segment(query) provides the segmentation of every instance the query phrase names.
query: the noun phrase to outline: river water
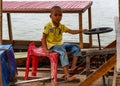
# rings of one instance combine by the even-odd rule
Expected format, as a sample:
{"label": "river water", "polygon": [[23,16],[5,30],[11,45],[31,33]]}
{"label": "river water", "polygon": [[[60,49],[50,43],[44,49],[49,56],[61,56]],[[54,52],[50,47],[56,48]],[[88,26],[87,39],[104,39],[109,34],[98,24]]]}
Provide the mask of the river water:
{"label": "river water", "polygon": [[[15,13],[11,14],[12,22],[13,35],[13,39],[22,40],[40,40],[40,39],[42,36],[42,31],[45,24],[49,21],[50,21],[49,14],[32,13],[28,13],[24,14],[25,13],[18,14],[16,13],[14,14]],[[114,17],[117,16],[118,16],[118,1],[116,0],[93,0],[92,11],[92,26],[93,28],[98,27],[112,27],[114,30],[111,32],[103,34],[100,35],[101,39],[101,43],[102,45],[106,45],[115,40],[115,32]],[[67,26],[72,29],[78,29],[78,14],[63,14],[63,17],[61,23],[63,23]],[[63,37],[63,41],[74,42],[79,42],[79,35],[73,35],[65,33]],[[8,32],[6,14],[3,14],[3,39],[8,39]],[[88,28],[87,19],[87,10],[83,15],[83,28]],[[97,36],[95,35],[93,35],[93,43],[94,45],[98,45],[97,38]],[[84,35],[84,42],[88,42],[88,36],[86,35]],[[13,0],[5,0],[7,1],[11,1]],[[36,0],[38,1],[40,0]]]}

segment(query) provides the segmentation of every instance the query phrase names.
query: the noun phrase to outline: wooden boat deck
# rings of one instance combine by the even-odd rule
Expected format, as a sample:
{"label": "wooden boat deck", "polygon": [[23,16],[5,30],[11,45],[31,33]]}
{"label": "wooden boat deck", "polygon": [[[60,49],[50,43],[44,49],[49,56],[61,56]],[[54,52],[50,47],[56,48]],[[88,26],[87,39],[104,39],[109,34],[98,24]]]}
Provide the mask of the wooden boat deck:
{"label": "wooden boat deck", "polygon": [[[50,69],[45,69],[45,68],[40,69],[42,68],[38,69],[39,72],[40,72],[40,74],[38,73],[37,77],[41,77],[41,75],[46,75],[47,74],[48,77],[48,74],[50,74],[50,73],[48,73],[48,72],[50,72]],[[92,78],[93,79],[93,81],[96,81],[94,83],[93,82],[91,86],[103,86],[103,83],[102,83],[102,78],[100,78],[102,75],[99,76],[100,79],[97,78],[98,80],[97,81],[95,80],[95,78]],[[82,82],[82,81],[87,80],[86,75],[82,75],[82,74],[77,74],[79,80],[80,79],[80,80]],[[72,85],[78,85],[78,83],[80,83],[80,82],[72,82],[72,83],[59,83],[63,85],[60,85],[60,86],[65,86],[66,84],[70,84],[72,86]],[[23,76],[23,78],[25,77],[23,75],[25,74],[25,68],[24,69],[22,68],[21,70],[19,68],[18,71],[19,71],[20,75],[17,75],[19,76],[22,75]],[[106,71],[109,70],[109,68],[112,69],[106,65],[109,65],[110,66],[110,64],[112,64],[111,61],[110,62],[108,61],[109,63],[106,62],[106,64],[105,64],[105,68],[107,68],[107,70],[104,70]],[[63,70],[61,68],[58,68],[58,74],[59,76],[58,77],[60,77],[61,75],[63,75],[63,72],[59,72]],[[94,52],[92,52],[94,54],[95,51],[97,56],[97,52],[99,54],[103,53],[103,52],[107,52],[110,53],[111,52],[105,51],[104,49],[103,52],[99,52],[94,49]],[[102,67],[104,67],[103,65],[101,68],[98,68],[97,71],[99,71],[99,70],[103,70],[103,68]],[[97,73],[99,73],[99,72],[97,72],[92,74],[96,74],[93,77],[96,77],[96,75]],[[108,80],[106,79],[107,80],[107,83],[110,83]],[[103,74],[104,72],[103,71],[100,71]],[[48,84],[48,86],[50,85],[50,83],[47,83]],[[114,58],[112,60],[114,62]],[[38,83],[35,83],[35,84],[38,84]],[[113,53],[116,52],[114,51]],[[26,52],[24,54],[26,54]],[[22,71],[21,73],[20,71]],[[43,72],[43,74],[41,74]],[[109,49],[106,49],[109,50]],[[112,84],[112,82],[111,83]],[[25,86],[27,86],[25,85]],[[86,51],[86,50],[85,50]],[[91,50],[90,50],[91,51]],[[44,72],[43,71],[44,71]],[[47,73],[46,72],[47,72]],[[81,72],[80,72],[81,73]],[[89,78],[89,77],[88,77]],[[29,83],[28,83],[29,84]],[[23,85],[22,85],[23,86]],[[47,85],[46,85],[47,86]],[[59,85],[58,85],[59,86]],[[84,86],[84,85],[83,85]],[[85,86],[86,86],[86,85]]]}
{"label": "wooden boat deck", "polygon": [[[84,75],[80,74],[82,75],[76,74],[77,76],[76,80],[75,80],[71,82],[66,82],[62,79],[64,78],[60,78],[63,76],[63,73],[58,73],[58,86],[67,86],[65,85],[70,86],[77,86],[78,84],[79,83],[85,80],[86,79],[86,75],[82,74]],[[30,76],[31,81],[32,80],[38,78],[36,79],[40,78],[45,77],[43,78],[50,76],[50,73],[48,72],[50,72],[48,68],[47,69],[45,68],[41,70],[46,70],[44,71],[40,71],[40,69],[37,70],[39,70],[37,74],[37,77],[34,77]],[[22,70],[18,69],[18,74],[17,79],[18,77],[18,82],[23,81],[24,81],[25,68],[22,68]],[[34,82],[30,83],[19,84],[15,86],[28,86],[32,85],[37,86],[43,86],[43,82],[39,81]],[[90,86],[103,86],[103,79],[101,78],[99,79]],[[113,76],[109,76],[106,80],[107,84],[108,83],[110,84],[107,86],[112,86],[112,82]],[[50,80],[45,82],[45,86],[51,86]],[[62,71],[61,67],[60,69],[59,67],[59,71]],[[31,72],[30,73],[31,75]]]}

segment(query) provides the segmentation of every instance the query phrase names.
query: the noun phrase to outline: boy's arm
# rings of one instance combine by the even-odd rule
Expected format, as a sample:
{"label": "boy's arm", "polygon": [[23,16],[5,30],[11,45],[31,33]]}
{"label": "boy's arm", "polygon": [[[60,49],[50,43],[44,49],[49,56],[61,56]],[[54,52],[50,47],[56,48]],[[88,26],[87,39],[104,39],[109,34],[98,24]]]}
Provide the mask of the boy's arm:
{"label": "boy's arm", "polygon": [[42,41],[42,45],[45,50],[46,53],[49,53],[49,49],[48,49],[46,40],[47,36],[48,35],[43,33]]}
{"label": "boy's arm", "polygon": [[76,34],[83,33],[89,30],[86,29],[80,30],[73,30],[69,29],[67,32],[71,34]]}

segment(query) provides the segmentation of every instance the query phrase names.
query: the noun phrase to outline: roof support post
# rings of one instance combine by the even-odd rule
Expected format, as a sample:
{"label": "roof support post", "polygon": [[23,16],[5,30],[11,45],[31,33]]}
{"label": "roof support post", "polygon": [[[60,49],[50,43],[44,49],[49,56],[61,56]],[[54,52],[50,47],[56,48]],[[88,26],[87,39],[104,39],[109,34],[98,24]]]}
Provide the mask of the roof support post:
{"label": "roof support post", "polygon": [[[92,19],[91,12],[91,8],[92,7],[88,8],[88,21],[89,27],[88,25],[89,30],[92,29]],[[89,46],[92,47],[92,35],[89,35]]]}
{"label": "roof support post", "polygon": [[119,22],[120,20],[120,0],[118,0],[118,11],[119,15],[118,13],[119,17]]}
{"label": "roof support post", "polygon": [[[0,0],[0,46],[2,43],[2,0]],[[2,86],[2,74],[1,63],[0,66],[0,86]]]}
{"label": "roof support post", "polygon": [[0,46],[2,43],[2,0],[0,0]]}
{"label": "roof support post", "polygon": [[10,13],[7,13],[7,15],[8,27],[9,39],[11,42],[13,40],[12,31],[11,18]]}
{"label": "roof support post", "polygon": [[[83,28],[82,19],[83,21],[82,17],[82,13],[79,13],[79,30],[82,30]],[[80,47],[83,48],[83,33],[80,33],[79,36]]]}

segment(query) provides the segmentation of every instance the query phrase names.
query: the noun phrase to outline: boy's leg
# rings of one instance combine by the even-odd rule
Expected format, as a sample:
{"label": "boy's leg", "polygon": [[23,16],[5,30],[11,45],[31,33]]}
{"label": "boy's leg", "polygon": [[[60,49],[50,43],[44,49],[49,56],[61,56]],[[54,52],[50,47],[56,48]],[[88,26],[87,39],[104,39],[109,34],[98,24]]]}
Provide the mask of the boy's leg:
{"label": "boy's leg", "polygon": [[68,65],[64,66],[63,65],[63,69],[65,76],[68,76],[69,74],[68,68],[69,69]]}
{"label": "boy's leg", "polygon": [[58,46],[54,46],[51,50],[56,52],[59,53],[59,57],[61,62],[61,65],[64,66],[69,65],[69,62],[66,51],[62,45],[56,45]]}
{"label": "boy's leg", "polygon": [[56,46],[51,49],[52,50],[60,54],[60,59],[63,69],[65,76],[64,75],[65,80],[70,81],[74,80],[76,77],[77,76],[70,76],[69,72],[68,68],[69,70],[69,65],[68,67],[69,63],[66,51],[63,46]]}
{"label": "boy's leg", "polygon": [[69,69],[68,65],[67,65],[63,67],[64,73],[65,74],[64,79],[68,81],[71,81],[75,79],[77,77],[74,75],[71,76],[69,73],[68,69]]}
{"label": "boy's leg", "polygon": [[64,43],[64,46],[67,52],[71,52],[73,54],[73,58],[72,63],[71,70],[73,70],[77,67],[76,66],[78,60],[78,57],[81,57],[81,50],[79,46],[80,45],[68,43]]}
{"label": "boy's leg", "polygon": [[77,67],[76,66],[78,60],[78,57],[77,56],[73,56],[72,64],[71,69],[72,70],[73,70]]}

